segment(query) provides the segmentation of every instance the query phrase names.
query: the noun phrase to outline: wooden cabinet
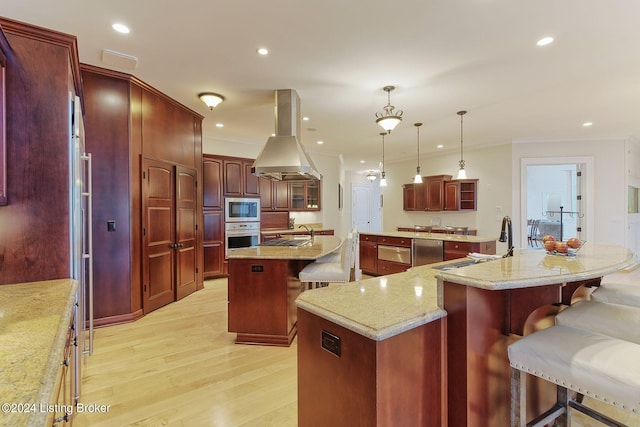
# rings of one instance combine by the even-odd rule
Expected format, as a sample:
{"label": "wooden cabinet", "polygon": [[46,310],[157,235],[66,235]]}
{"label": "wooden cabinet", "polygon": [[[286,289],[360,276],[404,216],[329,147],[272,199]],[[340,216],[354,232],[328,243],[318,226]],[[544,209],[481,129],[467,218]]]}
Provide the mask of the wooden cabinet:
{"label": "wooden cabinet", "polygon": [[444,349],[445,319],[438,319],[383,340],[373,340],[302,309],[298,309],[298,424],[303,426],[446,426],[446,353]]}
{"label": "wooden cabinet", "polygon": [[260,183],[259,178],[251,173],[251,168],[253,163],[253,159],[229,158],[225,158],[223,162],[223,174],[224,172],[223,185],[224,195],[229,197],[248,196],[260,196]]}
{"label": "wooden cabinet", "polygon": [[364,234],[360,234],[359,238],[360,248],[359,247],[360,255],[360,267],[363,272],[369,274],[377,275],[378,268],[377,265],[378,261],[377,254],[378,236]]}
{"label": "wooden cabinet", "polygon": [[[93,219],[94,299],[101,302],[94,307],[95,325],[104,325],[135,320],[159,305],[164,297],[174,301],[187,293],[203,287],[203,206],[202,177],[202,116],[187,108],[131,75],[82,64],[81,68],[85,94],[85,127],[87,151],[93,152]],[[214,207],[220,203],[221,195],[209,193],[207,203]],[[152,177],[145,167],[152,159],[162,164],[154,167]],[[106,221],[115,221],[115,232],[107,232]],[[172,248],[176,244],[183,247]]]}
{"label": "wooden cabinet", "polygon": [[293,182],[289,183],[289,196],[290,194],[289,210],[294,211],[317,211],[321,210],[320,193],[320,181],[302,181],[300,182]]}
{"label": "wooden cabinet", "polygon": [[477,179],[472,180],[459,180],[445,181],[444,185],[445,199],[444,210],[477,210]]}
{"label": "wooden cabinet", "polygon": [[74,322],[75,317],[72,316],[71,322],[69,326],[56,380],[53,391],[52,403],[54,411],[48,411],[45,426],[57,426],[72,425],[74,416],[75,402],[74,390],[75,376],[75,364],[80,362],[75,359],[75,348],[77,344]]}
{"label": "wooden cabinet", "polygon": [[432,176],[424,177],[425,181],[425,202],[427,211],[442,211],[444,208],[444,182],[451,179],[451,175],[438,175],[436,176]]}
{"label": "wooden cabinet", "polygon": [[207,155],[203,155],[203,197],[204,205],[203,214],[204,218],[203,223],[203,275],[204,279],[220,276],[225,274],[225,268],[224,259],[225,255],[224,236],[224,210],[223,212],[224,199],[222,187],[223,177],[223,161],[213,156]]}
{"label": "wooden cabinet", "polygon": [[408,184],[403,184],[403,207],[405,211],[424,211],[426,208],[426,201],[425,184],[423,183],[419,184],[413,183]]}
{"label": "wooden cabinet", "polygon": [[475,252],[485,254],[496,254],[496,241],[482,242],[468,242],[444,241],[444,261],[466,257],[468,253]]}
{"label": "wooden cabinet", "polygon": [[284,181],[276,181],[264,178],[260,178],[259,181],[260,190],[261,208],[262,211],[288,211],[290,202],[289,191],[289,183]]}

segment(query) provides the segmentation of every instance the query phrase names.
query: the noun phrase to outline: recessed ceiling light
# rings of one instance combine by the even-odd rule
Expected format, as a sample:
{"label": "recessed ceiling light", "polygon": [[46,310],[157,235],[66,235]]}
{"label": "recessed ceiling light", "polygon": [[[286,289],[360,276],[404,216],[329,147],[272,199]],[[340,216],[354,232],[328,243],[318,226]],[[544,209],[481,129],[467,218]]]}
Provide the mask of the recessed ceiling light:
{"label": "recessed ceiling light", "polygon": [[214,125],[218,128],[223,128],[224,126],[224,124],[222,123],[217,123]]}
{"label": "recessed ceiling light", "polygon": [[257,53],[260,55],[265,56],[269,54],[269,50],[266,48],[262,47],[257,49]]}
{"label": "recessed ceiling light", "polygon": [[120,33],[127,34],[131,31],[130,30],[126,25],[120,23],[116,23],[112,25],[112,28],[116,31]]}
{"label": "recessed ceiling light", "polygon": [[593,125],[593,123],[591,122],[585,122],[584,124],[583,122],[583,127],[589,127]]}
{"label": "recessed ceiling light", "polygon": [[304,121],[309,121],[309,117],[306,117],[306,116],[301,119]]}
{"label": "recessed ceiling light", "polygon": [[361,160],[359,161],[361,164],[365,163],[365,160]]}
{"label": "recessed ceiling light", "polygon": [[554,41],[553,37],[547,36],[548,37],[544,37],[537,41],[537,46],[545,46],[550,44]]}
{"label": "recessed ceiling light", "polygon": [[436,147],[436,148],[441,149],[445,146],[441,144],[438,144]]}
{"label": "recessed ceiling light", "polygon": [[321,145],[325,142],[321,140],[320,140],[316,142],[318,143],[317,144]]}

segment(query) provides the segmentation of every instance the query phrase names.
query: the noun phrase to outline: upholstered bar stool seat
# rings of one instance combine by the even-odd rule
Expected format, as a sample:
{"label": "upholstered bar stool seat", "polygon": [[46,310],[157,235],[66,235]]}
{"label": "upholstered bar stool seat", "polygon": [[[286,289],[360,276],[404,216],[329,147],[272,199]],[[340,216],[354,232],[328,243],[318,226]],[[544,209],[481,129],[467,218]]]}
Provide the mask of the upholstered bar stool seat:
{"label": "upholstered bar stool seat", "polygon": [[601,285],[590,295],[593,301],[613,303],[625,305],[630,305],[640,307],[640,268],[636,268],[633,272],[621,272],[605,275],[601,280]]}
{"label": "upholstered bar stool seat", "polygon": [[[581,399],[573,400],[567,390],[576,392],[640,415],[640,309],[635,307],[589,301],[581,301],[556,315],[556,326],[536,332],[509,346],[508,351],[512,375],[511,394],[511,408],[512,426],[545,425],[556,419],[559,426],[566,426],[571,414],[571,409],[576,409],[610,426],[622,426],[618,422],[582,404]],[[524,401],[526,403],[524,372],[541,378],[558,385],[558,401],[554,407],[527,425]]]}
{"label": "upholstered bar stool seat", "polygon": [[353,235],[349,233],[342,243],[340,261],[338,262],[314,262],[305,266],[299,273],[299,280],[304,283],[308,283],[307,287],[310,289],[316,287],[322,287],[326,286],[330,283],[345,283],[350,281],[351,273],[351,269],[353,265],[354,248],[352,243],[353,239]]}

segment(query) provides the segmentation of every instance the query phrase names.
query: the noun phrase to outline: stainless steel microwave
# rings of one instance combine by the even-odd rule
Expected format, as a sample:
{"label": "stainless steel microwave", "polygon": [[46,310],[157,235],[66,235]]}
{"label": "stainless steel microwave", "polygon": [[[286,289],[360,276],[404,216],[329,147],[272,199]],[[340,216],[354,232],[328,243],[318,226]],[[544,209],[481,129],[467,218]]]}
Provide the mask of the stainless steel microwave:
{"label": "stainless steel microwave", "polygon": [[225,198],[225,222],[247,222],[260,221],[260,198]]}

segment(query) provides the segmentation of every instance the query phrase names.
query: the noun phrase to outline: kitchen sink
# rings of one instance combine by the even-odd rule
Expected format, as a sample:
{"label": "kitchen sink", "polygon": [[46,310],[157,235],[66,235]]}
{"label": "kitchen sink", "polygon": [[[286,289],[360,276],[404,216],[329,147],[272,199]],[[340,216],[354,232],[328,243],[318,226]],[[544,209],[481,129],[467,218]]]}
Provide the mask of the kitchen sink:
{"label": "kitchen sink", "polygon": [[460,261],[443,265],[431,267],[434,269],[440,270],[444,271],[451,270],[475,264],[477,263],[476,261],[469,259],[465,259]]}

